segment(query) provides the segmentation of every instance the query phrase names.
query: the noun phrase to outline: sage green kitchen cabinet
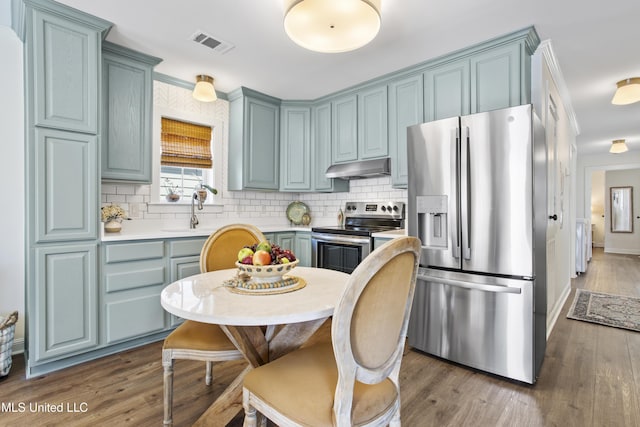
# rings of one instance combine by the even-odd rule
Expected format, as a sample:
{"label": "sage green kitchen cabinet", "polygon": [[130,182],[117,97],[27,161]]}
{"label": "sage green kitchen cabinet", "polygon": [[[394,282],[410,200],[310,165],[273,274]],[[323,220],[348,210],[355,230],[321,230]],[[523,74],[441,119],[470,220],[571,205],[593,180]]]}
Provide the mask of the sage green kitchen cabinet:
{"label": "sage green kitchen cabinet", "polygon": [[391,168],[392,186],[398,188],[406,188],[408,184],[407,143],[407,127],[424,122],[424,116],[423,77],[421,73],[389,83],[389,152],[391,160]]}
{"label": "sage green kitchen cabinet", "polygon": [[313,179],[313,190],[323,192],[340,192],[349,191],[349,181],[341,179],[331,179],[326,177],[326,171],[332,163],[332,127],[331,102],[324,102],[313,107],[312,114],[312,145],[314,154],[312,163]]}
{"label": "sage green kitchen cabinet", "polygon": [[164,241],[154,240],[107,244],[103,245],[103,259],[101,291],[101,319],[104,344],[113,344],[164,330],[166,326],[166,314],[160,303],[160,294],[167,282]]}
{"label": "sage green kitchen cabinet", "polygon": [[299,266],[311,267],[311,260],[312,256],[311,251],[311,236],[309,232],[302,232],[298,231],[295,235],[294,249],[294,253],[299,261],[300,259]]}
{"label": "sage green kitchen cabinet", "polygon": [[26,44],[25,59],[27,71],[34,78],[27,81],[29,89],[28,94],[33,97],[26,102],[33,108],[33,125],[94,134],[98,133],[99,70],[102,35],[106,33],[111,24],[107,22],[53,2],[26,0]]}
{"label": "sage green kitchen cabinet", "polygon": [[384,85],[358,92],[357,113],[358,159],[362,160],[367,159],[384,157],[388,156],[388,119],[387,108],[388,104],[387,87],[388,86]]}
{"label": "sage green kitchen cabinet", "polygon": [[352,94],[336,99],[332,103],[332,163],[338,163],[358,160],[358,128],[357,124],[358,114],[358,99],[356,94]]}
{"label": "sage green kitchen cabinet", "polygon": [[228,189],[232,191],[251,190],[278,190],[280,178],[279,169],[280,150],[279,126],[280,100],[243,87],[229,94],[230,112],[229,124]]}
{"label": "sage green kitchen cabinet", "polygon": [[153,67],[162,60],[104,41],[102,49],[102,132],[101,136],[102,154],[102,179],[143,183],[150,183],[152,179],[152,119],[153,97]]}
{"label": "sage green kitchen cabinet", "polygon": [[424,74],[425,110],[425,121],[432,121],[441,119],[469,114],[470,110],[470,62],[468,57],[451,62],[447,62],[443,64],[435,66],[426,70]]}
{"label": "sage green kitchen cabinet", "polygon": [[295,242],[296,232],[280,232],[275,235],[276,244],[282,249],[288,249],[296,253]]}
{"label": "sage green kitchen cabinet", "polygon": [[393,239],[391,238],[374,237],[374,250],[379,248],[381,246],[388,242],[389,241]]}
{"label": "sage green kitchen cabinet", "polygon": [[28,180],[29,194],[35,200],[31,212],[34,218],[33,229],[36,242],[83,240],[98,239],[98,208],[99,202],[97,137],[93,135],[36,127],[34,131],[34,140],[30,149],[29,160],[33,167],[31,171],[34,180]]}
{"label": "sage green kitchen cabinet", "polygon": [[35,264],[33,282],[34,288],[27,302],[30,315],[28,341],[30,365],[36,365],[40,362],[52,360],[87,351],[97,346],[98,342],[97,301],[98,296],[97,285],[97,244],[75,244],[71,245],[39,246],[33,252]]}
{"label": "sage green kitchen cabinet", "polygon": [[530,56],[525,54],[524,42],[520,42],[492,48],[472,55],[470,61],[471,85],[470,89],[471,93],[471,113],[482,112],[525,104],[529,102],[530,96],[530,83],[523,73],[524,65],[530,62]]}
{"label": "sage green kitchen cabinet", "polygon": [[[174,282],[181,279],[201,273],[200,268],[200,254],[206,239],[198,238],[200,239],[181,239],[169,241],[168,244],[170,282]],[[169,323],[170,327],[174,327],[181,323],[184,319],[169,313]]]}
{"label": "sage green kitchen cabinet", "polygon": [[311,108],[307,106],[283,105],[281,108],[281,138],[280,151],[281,191],[310,191],[312,188],[311,175]]}

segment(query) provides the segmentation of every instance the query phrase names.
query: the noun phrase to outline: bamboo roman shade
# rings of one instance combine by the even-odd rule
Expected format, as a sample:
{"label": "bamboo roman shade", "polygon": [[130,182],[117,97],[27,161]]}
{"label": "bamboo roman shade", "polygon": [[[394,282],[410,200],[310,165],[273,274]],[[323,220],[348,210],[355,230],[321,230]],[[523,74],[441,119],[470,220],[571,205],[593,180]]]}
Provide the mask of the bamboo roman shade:
{"label": "bamboo roman shade", "polygon": [[162,150],[161,159],[161,164],[167,166],[189,167],[196,168],[212,168],[211,141],[211,135],[212,131],[211,127],[175,120],[163,117],[161,120],[161,146]]}

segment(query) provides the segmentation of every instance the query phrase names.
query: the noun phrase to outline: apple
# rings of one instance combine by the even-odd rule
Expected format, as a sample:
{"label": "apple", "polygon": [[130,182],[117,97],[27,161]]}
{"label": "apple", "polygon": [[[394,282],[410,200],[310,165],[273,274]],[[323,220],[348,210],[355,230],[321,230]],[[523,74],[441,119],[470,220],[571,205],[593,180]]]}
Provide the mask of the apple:
{"label": "apple", "polygon": [[240,250],[237,255],[238,261],[242,262],[246,257],[255,255],[254,254],[254,252],[251,248],[245,247]]}
{"label": "apple", "polygon": [[254,254],[252,259],[253,261],[253,265],[261,266],[262,265],[269,265],[271,262],[271,253],[264,250],[257,250]]}
{"label": "apple", "polygon": [[270,253],[272,248],[270,243],[267,241],[263,241],[259,243],[256,248],[256,251],[262,250]]}

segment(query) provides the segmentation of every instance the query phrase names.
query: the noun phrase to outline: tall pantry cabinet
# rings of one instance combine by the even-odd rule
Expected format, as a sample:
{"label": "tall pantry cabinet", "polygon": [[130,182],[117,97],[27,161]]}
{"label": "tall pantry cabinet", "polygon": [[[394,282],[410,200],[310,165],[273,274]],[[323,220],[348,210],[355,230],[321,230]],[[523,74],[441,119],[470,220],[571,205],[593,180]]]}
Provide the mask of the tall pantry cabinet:
{"label": "tall pantry cabinet", "polygon": [[44,0],[25,0],[26,192],[27,213],[26,238],[27,287],[26,304],[28,335],[26,345],[28,377],[37,374],[39,365],[92,348],[98,344],[97,302],[98,294],[97,281],[99,229],[99,113],[102,41],[111,27],[111,23],[56,3]]}

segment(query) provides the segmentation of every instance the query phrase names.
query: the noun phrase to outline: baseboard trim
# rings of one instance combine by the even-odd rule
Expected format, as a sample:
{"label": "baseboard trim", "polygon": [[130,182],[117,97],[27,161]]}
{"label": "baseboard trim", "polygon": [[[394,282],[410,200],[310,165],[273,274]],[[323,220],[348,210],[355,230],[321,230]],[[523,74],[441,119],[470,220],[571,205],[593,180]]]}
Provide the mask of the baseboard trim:
{"label": "baseboard trim", "polygon": [[562,309],[568,298],[570,294],[571,290],[571,282],[569,281],[565,286],[561,295],[556,304],[548,315],[548,319],[551,319],[547,323],[547,333],[546,335],[547,341],[562,311]]}
{"label": "baseboard trim", "polygon": [[640,250],[636,249],[616,248],[609,248],[605,247],[604,250],[605,253],[621,254],[630,255],[640,255]]}
{"label": "baseboard trim", "polygon": [[12,348],[12,354],[23,354],[25,346],[24,342],[24,338],[16,338],[18,339],[14,339],[14,342]]}

